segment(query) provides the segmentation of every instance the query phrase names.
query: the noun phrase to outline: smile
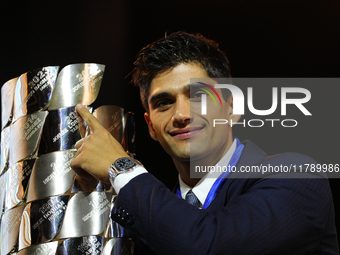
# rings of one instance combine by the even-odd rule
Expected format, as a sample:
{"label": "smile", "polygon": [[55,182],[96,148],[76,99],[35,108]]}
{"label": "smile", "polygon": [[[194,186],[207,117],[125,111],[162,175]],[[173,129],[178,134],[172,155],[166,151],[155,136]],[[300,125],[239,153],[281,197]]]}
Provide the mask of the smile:
{"label": "smile", "polygon": [[204,127],[191,127],[189,128],[177,129],[170,132],[169,133],[171,136],[177,139],[187,139],[194,136],[200,132],[203,128]]}

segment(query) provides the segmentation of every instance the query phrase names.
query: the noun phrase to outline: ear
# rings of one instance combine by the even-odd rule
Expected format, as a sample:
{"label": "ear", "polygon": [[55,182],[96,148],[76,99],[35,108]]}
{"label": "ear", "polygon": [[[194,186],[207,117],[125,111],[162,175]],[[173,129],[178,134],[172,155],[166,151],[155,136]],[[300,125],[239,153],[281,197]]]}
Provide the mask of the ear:
{"label": "ear", "polygon": [[233,122],[231,123],[237,123],[240,119],[242,115],[238,114],[233,114],[233,98],[232,94],[231,94],[228,100],[228,103],[230,107],[229,106],[230,111],[229,109],[229,117],[230,115],[229,119]]}
{"label": "ear", "polygon": [[152,139],[156,141],[158,141],[155,130],[154,130],[152,121],[151,121],[148,113],[146,112],[145,111],[144,116],[145,120],[148,126],[149,133]]}

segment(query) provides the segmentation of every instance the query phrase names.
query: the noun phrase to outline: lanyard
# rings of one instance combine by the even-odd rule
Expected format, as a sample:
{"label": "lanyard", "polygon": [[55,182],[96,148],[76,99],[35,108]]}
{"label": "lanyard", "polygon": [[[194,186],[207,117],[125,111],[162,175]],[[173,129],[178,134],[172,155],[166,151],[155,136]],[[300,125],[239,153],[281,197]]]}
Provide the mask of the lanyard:
{"label": "lanyard", "polygon": [[[205,201],[203,205],[202,209],[206,209],[211,203],[214,199],[219,191],[226,180],[231,171],[230,170],[236,167],[237,164],[242,153],[244,147],[243,143],[242,145],[237,137],[236,139],[236,148],[230,160],[227,168],[225,168],[229,170],[221,173],[221,174],[216,180],[211,188]],[[182,198],[181,193],[179,188],[178,188],[176,193],[178,197]]]}

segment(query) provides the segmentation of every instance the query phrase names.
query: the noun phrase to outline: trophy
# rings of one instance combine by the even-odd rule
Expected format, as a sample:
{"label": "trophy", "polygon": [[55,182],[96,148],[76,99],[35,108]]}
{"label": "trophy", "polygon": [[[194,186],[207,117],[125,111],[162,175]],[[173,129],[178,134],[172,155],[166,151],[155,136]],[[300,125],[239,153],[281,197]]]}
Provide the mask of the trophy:
{"label": "trophy", "polygon": [[10,136],[10,127],[7,127],[11,124],[13,116],[13,108],[14,94],[15,88],[18,78],[15,78],[10,80],[3,85],[1,89],[1,144],[0,175],[7,171],[9,163],[9,156]]}
{"label": "trophy", "polygon": [[13,123],[22,116],[35,112],[39,112],[45,110],[47,106],[50,102],[52,92],[54,88],[56,78],[59,67],[54,66],[52,67],[45,67],[33,70],[24,74],[20,76],[16,84],[15,89],[15,93],[13,109]]}
{"label": "trophy", "polygon": [[6,127],[11,124],[13,116],[13,109],[14,93],[16,85],[18,78],[13,78],[4,84],[1,89],[1,130],[2,130]]}
{"label": "trophy", "polygon": [[[75,106],[81,104],[88,106],[94,102],[98,95],[105,67],[102,65],[89,63],[68,65],[58,73],[59,67],[51,66],[35,69],[5,83],[1,90],[1,117],[2,123],[1,142],[0,197],[1,255],[14,254],[24,255],[33,254],[125,254],[133,254],[133,244],[130,233],[109,218],[115,196],[112,186],[100,182],[88,183],[77,176],[70,165],[76,154],[75,143],[84,136],[89,135],[89,131],[76,111]],[[134,115],[117,106],[102,106],[94,110],[93,114],[99,121],[122,145],[130,156],[135,157],[135,136]]]}

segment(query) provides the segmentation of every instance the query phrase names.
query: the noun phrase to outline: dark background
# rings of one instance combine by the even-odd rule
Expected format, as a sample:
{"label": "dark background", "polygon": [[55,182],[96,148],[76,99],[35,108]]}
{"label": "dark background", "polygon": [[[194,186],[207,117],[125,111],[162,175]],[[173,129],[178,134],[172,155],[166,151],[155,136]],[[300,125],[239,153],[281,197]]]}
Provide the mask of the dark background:
{"label": "dark background", "polygon": [[[234,77],[339,77],[340,42],[339,25],[340,2],[333,0],[239,0],[227,1],[207,0],[135,1],[130,0],[103,1],[2,1],[0,8],[0,84],[35,68],[51,65],[65,66],[74,63],[98,63],[107,65],[100,93],[93,107],[108,104],[115,104],[135,113],[137,129],[137,157],[146,167],[152,173],[169,187],[174,185],[177,175],[171,159],[164,153],[159,145],[149,138],[143,116],[144,112],[140,104],[138,90],[130,85],[128,74],[132,69],[132,64],[138,51],[149,43],[164,36],[165,32],[184,30],[188,32],[198,32],[221,43],[221,48],[226,52],[231,64],[231,72]],[[309,155],[321,163],[339,163],[339,96],[340,90],[339,86],[326,87],[322,85],[311,88],[312,98],[307,108],[314,115],[294,129],[274,128],[235,128],[234,132],[241,140],[250,139],[269,154],[287,151],[295,151]],[[340,212],[339,179],[331,179],[336,213]],[[263,97],[254,97],[259,101]],[[340,220],[338,216],[337,226]]]}

